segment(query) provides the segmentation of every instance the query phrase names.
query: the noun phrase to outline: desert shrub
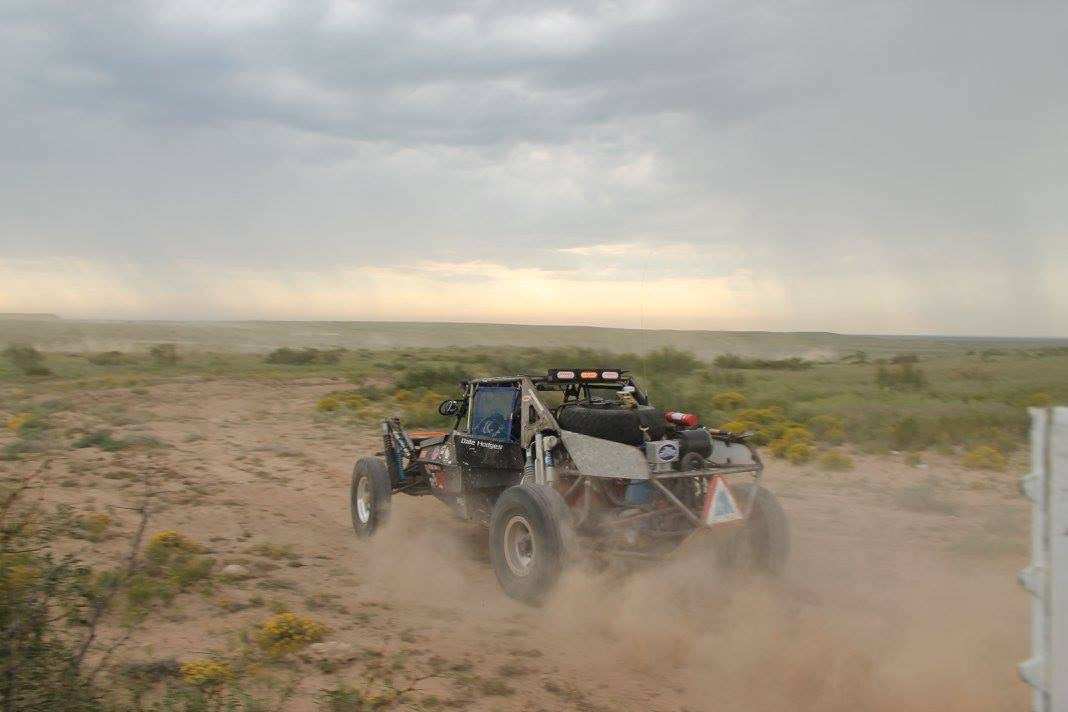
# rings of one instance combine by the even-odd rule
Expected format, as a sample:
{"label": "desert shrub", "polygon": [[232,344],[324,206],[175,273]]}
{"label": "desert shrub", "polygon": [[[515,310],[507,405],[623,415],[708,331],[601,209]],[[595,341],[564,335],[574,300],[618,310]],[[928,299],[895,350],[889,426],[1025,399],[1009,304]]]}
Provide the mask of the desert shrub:
{"label": "desert shrub", "polygon": [[1049,393],[1041,392],[1036,392],[1025,396],[1022,400],[1022,405],[1025,407],[1048,407],[1053,405],[1054,401],[1053,397]]}
{"label": "desert shrub", "polygon": [[72,448],[79,449],[95,447],[107,452],[112,452],[139,447],[153,447],[161,445],[160,441],[152,436],[144,434],[135,434],[125,438],[114,438],[109,430],[99,430],[83,435],[72,443]]}
{"label": "desert shrub", "polygon": [[837,449],[832,449],[824,452],[819,458],[817,464],[822,469],[832,471],[848,471],[854,469],[854,460],[850,455]]}
{"label": "desert shrub", "polygon": [[452,422],[452,418],[439,415],[438,408],[441,402],[447,399],[445,395],[432,391],[427,391],[417,399],[410,399],[404,403],[403,417],[406,424],[419,427],[443,427]]}
{"label": "desert shrub", "polygon": [[176,345],[171,343],[155,344],[149,350],[149,354],[158,366],[174,366],[180,359]]}
{"label": "desert shrub", "polygon": [[812,440],[811,434],[805,428],[797,427],[784,428],[779,432],[778,437],[774,438],[769,444],[769,448],[773,455],[777,457],[786,457],[786,452],[790,445],[797,443],[810,444]]}
{"label": "desert shrub", "polygon": [[145,561],[139,572],[130,578],[126,587],[127,604],[130,613],[136,617],[144,614],[154,604],[160,601],[169,601],[176,595],[198,583],[209,580],[214,561],[210,558],[202,555],[203,547],[187,537],[171,529],[154,534],[149,540],[144,550]]}
{"label": "desert shrub", "polygon": [[4,709],[28,712],[93,712],[106,709],[104,694],[83,671],[82,647],[91,628],[91,612],[99,594],[88,584],[91,571],[71,555],[59,557],[48,550],[49,527],[41,525],[36,507],[13,506],[26,490],[22,487],[0,491],[0,642],[0,701]]}
{"label": "desert shrub", "polygon": [[[814,456],[815,452],[811,447],[812,435],[806,428],[797,426],[785,427],[779,436],[770,442],[769,448],[774,456],[787,459],[793,462],[797,461],[802,462],[809,460]],[[795,448],[794,445],[802,445],[804,448]]]}
{"label": "desert shrub", "polygon": [[911,467],[917,467],[924,463],[923,462],[921,455],[916,451],[905,453],[904,462],[905,464]]}
{"label": "desert shrub", "polygon": [[355,411],[359,411],[370,404],[370,400],[368,399],[358,391],[352,390],[346,391],[335,391],[322,396],[317,402],[316,406],[317,410],[324,412],[333,412],[344,409]]}
{"label": "desert shrub", "polygon": [[662,375],[684,375],[692,372],[703,365],[701,361],[691,353],[671,347],[665,347],[645,354],[643,370]]}
{"label": "desert shrub", "polygon": [[321,397],[317,402],[316,406],[317,410],[325,412],[332,412],[338,410],[341,406],[341,402],[335,394],[328,394]]}
{"label": "desert shrub", "polygon": [[183,680],[188,684],[198,687],[212,687],[227,683],[233,679],[234,674],[230,664],[207,658],[196,658],[181,665],[180,672]]}
{"label": "desert shrub", "polygon": [[968,366],[952,370],[949,374],[950,380],[988,382],[994,380],[993,374],[989,371],[985,369],[973,366]]}
{"label": "desert shrub", "polygon": [[287,347],[281,347],[270,352],[264,358],[265,363],[288,365],[333,365],[339,362],[341,353],[339,349],[323,350],[313,348],[307,348],[294,349]]}
{"label": "desert shrub", "polygon": [[858,349],[857,351],[842,357],[840,361],[861,364],[868,363],[868,354]]}
{"label": "desert shrub", "polygon": [[257,634],[257,641],[262,650],[272,657],[278,657],[301,649],[314,642],[321,640],[328,631],[327,627],[318,621],[289,612],[283,612],[273,616],[262,623]]}
{"label": "desert shrub", "polygon": [[413,391],[426,389],[449,392],[454,392],[458,389],[460,382],[470,377],[468,370],[457,363],[446,366],[418,365],[407,368],[400,375],[396,383],[397,388]]}
{"label": "desert shrub", "polygon": [[118,366],[125,364],[125,357],[120,351],[107,351],[88,356],[87,359],[91,364],[99,366]]}
{"label": "desert shrub", "polygon": [[812,417],[808,421],[808,427],[816,440],[833,444],[842,444],[845,440],[845,434],[842,419],[837,416],[825,414]]}
{"label": "desert shrub", "polygon": [[762,408],[745,408],[735,411],[731,420],[721,425],[721,429],[738,433],[746,431],[754,431],[749,441],[756,445],[765,445],[781,435],[786,426],[783,409],[778,406],[770,406]]}
{"label": "desert shrub", "polygon": [[22,435],[43,430],[47,427],[47,422],[44,417],[35,412],[28,411],[24,411],[7,418],[6,427],[11,432]]}
{"label": "desert shrub", "polygon": [[904,450],[920,450],[929,444],[925,439],[919,423],[916,418],[911,416],[902,419],[893,424],[890,430],[891,444],[895,449]]}
{"label": "desert shrub", "polygon": [[963,464],[970,469],[978,469],[991,470],[1001,472],[1006,470],[1006,460],[1004,455],[997,449],[989,445],[979,445],[966,453],[963,459]]}
{"label": "desert shrub", "polygon": [[784,456],[791,464],[799,465],[811,460],[816,456],[816,451],[812,446],[802,442],[793,442],[786,448]]}
{"label": "desert shrub", "polygon": [[796,357],[775,360],[751,358],[747,358],[734,354],[728,354],[718,355],[713,362],[715,366],[722,368],[776,370],[789,370],[793,371],[809,369],[814,366],[813,362]]}
{"label": "desert shrub", "polygon": [[713,407],[723,410],[732,410],[745,406],[747,401],[744,395],[735,391],[728,391],[719,393],[713,396],[711,400]]}
{"label": "desert shrub", "polygon": [[352,687],[342,685],[331,689],[321,691],[317,696],[317,700],[321,708],[328,712],[348,712],[365,709],[364,703],[368,701],[360,690]]}
{"label": "desert shrub", "polygon": [[3,355],[8,359],[17,371],[27,376],[44,376],[51,375],[52,371],[45,366],[46,356],[30,345],[11,345],[3,351]]}
{"label": "desert shrub", "polygon": [[927,379],[922,370],[910,363],[899,364],[896,368],[888,368],[883,365],[879,365],[876,374],[875,382],[881,388],[893,390],[919,390],[927,386]]}
{"label": "desert shrub", "polygon": [[736,371],[715,367],[717,368],[707,368],[698,372],[698,376],[704,384],[715,385],[737,388],[746,385],[746,375]]}
{"label": "desert shrub", "polygon": [[75,515],[71,507],[63,505],[57,505],[55,532],[65,534],[75,538],[96,542],[102,541],[108,537],[108,531],[112,523],[111,517],[105,513],[92,513],[85,515]]}
{"label": "desert shrub", "polygon": [[890,364],[911,364],[918,363],[919,359],[918,355],[914,353],[904,353],[902,354],[898,354],[890,358]]}

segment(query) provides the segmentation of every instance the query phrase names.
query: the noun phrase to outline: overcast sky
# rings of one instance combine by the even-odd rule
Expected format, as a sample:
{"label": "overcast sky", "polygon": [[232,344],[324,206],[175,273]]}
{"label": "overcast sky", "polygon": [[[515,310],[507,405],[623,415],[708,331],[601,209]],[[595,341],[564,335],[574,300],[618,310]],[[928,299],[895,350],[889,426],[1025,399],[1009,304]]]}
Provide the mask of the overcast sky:
{"label": "overcast sky", "polygon": [[105,1],[0,0],[0,311],[49,311],[72,317],[452,320],[722,329],[1068,336],[1068,2],[965,1],[501,2],[290,0]]}

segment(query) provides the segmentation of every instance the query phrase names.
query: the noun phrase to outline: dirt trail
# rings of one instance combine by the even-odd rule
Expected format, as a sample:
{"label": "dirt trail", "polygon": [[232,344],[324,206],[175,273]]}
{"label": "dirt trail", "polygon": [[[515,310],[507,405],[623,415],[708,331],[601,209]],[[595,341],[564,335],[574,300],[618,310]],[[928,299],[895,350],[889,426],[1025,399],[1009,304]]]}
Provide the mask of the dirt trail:
{"label": "dirt trail", "polygon": [[[486,557],[483,529],[456,521],[431,498],[397,497],[391,527],[372,543],[358,543],[351,532],[347,499],[348,476],[354,459],[377,448],[373,430],[356,434],[337,421],[313,414],[316,397],[337,385],[324,381],[278,383],[217,381],[165,384],[138,395],[124,388],[69,396],[71,411],[93,414],[121,412],[172,447],[140,452],[73,451],[53,463],[47,497],[96,510],[130,503],[138,491],[134,474],[150,466],[161,474],[162,497],[150,529],[175,529],[208,545],[219,562],[259,560],[273,569],[256,579],[220,584],[210,597],[184,593],[167,612],[138,632],[122,653],[127,659],[188,658],[233,647],[240,631],[268,615],[262,607],[228,612],[219,599],[244,600],[257,593],[327,622],[332,637],[370,655],[328,674],[307,663],[293,668],[286,710],[314,710],[316,693],[341,683],[360,685],[368,659],[390,659],[402,680],[443,671],[415,684],[415,709],[430,708],[434,698],[474,710],[988,710],[1024,709],[1027,695],[1013,668],[1027,654],[1027,598],[1014,582],[1023,559],[1019,549],[982,551],[984,541],[1020,537],[1027,515],[1007,475],[994,480],[942,466],[923,473],[890,460],[864,459],[855,473],[831,475],[771,462],[766,480],[780,495],[793,527],[794,556],[782,581],[732,580],[704,561],[685,559],[632,572],[579,570],[568,575],[555,596],[540,610],[514,603],[499,593]],[[958,509],[956,516],[907,510],[894,504],[893,492],[931,472],[947,483]],[[88,557],[116,556],[124,543],[121,538],[84,546]],[[291,549],[292,554],[272,560],[249,553],[258,544]],[[979,547],[982,555],[954,553]]]}

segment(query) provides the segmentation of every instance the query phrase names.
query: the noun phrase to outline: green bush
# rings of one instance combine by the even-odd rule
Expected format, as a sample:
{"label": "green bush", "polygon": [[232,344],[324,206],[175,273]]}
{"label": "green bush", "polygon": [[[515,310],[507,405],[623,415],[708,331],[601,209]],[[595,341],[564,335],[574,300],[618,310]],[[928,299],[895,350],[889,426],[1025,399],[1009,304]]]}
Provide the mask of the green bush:
{"label": "green bush", "polygon": [[[704,364],[691,353],[670,347],[665,347],[647,354],[644,359],[643,370],[661,375],[683,375],[691,373]],[[616,364],[603,364],[614,368]],[[593,366],[600,366],[601,364],[594,363]]]}
{"label": "green bush", "polygon": [[405,369],[397,380],[396,384],[398,388],[413,391],[427,389],[448,392],[455,392],[459,387],[460,382],[471,378],[469,370],[458,364],[452,364],[447,366],[418,365]]}
{"label": "green bush", "polygon": [[46,359],[42,353],[30,345],[11,345],[3,351],[3,355],[10,361],[17,371],[27,376],[43,376],[52,375],[52,371],[44,365]]}
{"label": "green bush", "polygon": [[94,365],[101,366],[119,366],[125,364],[126,360],[123,354],[118,351],[107,351],[88,356],[87,360]]}
{"label": "green bush", "polygon": [[87,585],[90,570],[70,555],[59,557],[47,550],[49,527],[40,526],[35,508],[12,506],[25,489],[0,491],[0,595],[0,700],[4,709],[25,712],[93,712],[105,710],[104,693],[84,672],[81,648],[90,631],[91,610],[98,602],[96,592]]}
{"label": "green bush", "polygon": [[840,417],[826,414],[814,416],[808,420],[808,427],[815,439],[824,442],[837,445],[845,442],[845,435],[843,423]]}
{"label": "green bush", "polygon": [[295,349],[283,347],[274,350],[265,356],[264,361],[272,364],[295,365],[331,365],[336,364],[340,361],[341,351],[336,349],[328,350],[322,350],[314,348],[305,348]]}
{"label": "green bush", "polygon": [[894,390],[919,390],[927,386],[927,380],[923,371],[910,363],[904,363],[889,369],[883,365],[878,365],[875,381],[879,387]]}
{"label": "green bush", "polygon": [[716,357],[713,362],[715,366],[722,368],[774,370],[805,370],[814,367],[813,362],[796,357],[775,360],[748,358],[733,354],[723,354]]}
{"label": "green bush", "polygon": [[90,447],[95,447],[107,452],[113,452],[138,447],[155,447],[161,444],[157,439],[149,435],[137,434],[125,438],[115,439],[108,430],[98,430],[80,437],[72,444],[72,448],[79,449]]}
{"label": "green bush", "polygon": [[172,366],[178,363],[179,359],[179,355],[175,344],[167,343],[153,345],[148,352],[157,365],[162,366]]}

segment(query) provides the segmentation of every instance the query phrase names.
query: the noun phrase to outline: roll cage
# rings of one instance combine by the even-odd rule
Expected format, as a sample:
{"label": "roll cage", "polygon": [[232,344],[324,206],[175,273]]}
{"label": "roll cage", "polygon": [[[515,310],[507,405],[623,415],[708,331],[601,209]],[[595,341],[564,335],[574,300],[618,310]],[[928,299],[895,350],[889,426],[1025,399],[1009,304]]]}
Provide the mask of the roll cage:
{"label": "roll cage", "polygon": [[[482,378],[461,382],[460,387],[463,395],[462,404],[455,421],[454,430],[478,434],[478,426],[482,423],[476,398],[480,389],[497,391],[511,387],[516,388],[515,408],[518,412],[517,442],[525,448],[529,446],[538,432],[549,430],[558,431],[559,427],[556,418],[559,409],[568,404],[594,401],[599,397],[595,391],[608,391],[616,393],[628,386],[633,389],[632,395],[639,404],[648,406],[648,395],[624,369],[552,369],[547,376],[520,375]],[[596,373],[600,376],[605,373],[617,374],[616,378],[563,379],[553,376],[562,372],[577,374]],[[538,395],[544,392],[558,392],[563,394],[561,404],[550,409]],[[508,427],[509,436],[513,430]]]}

